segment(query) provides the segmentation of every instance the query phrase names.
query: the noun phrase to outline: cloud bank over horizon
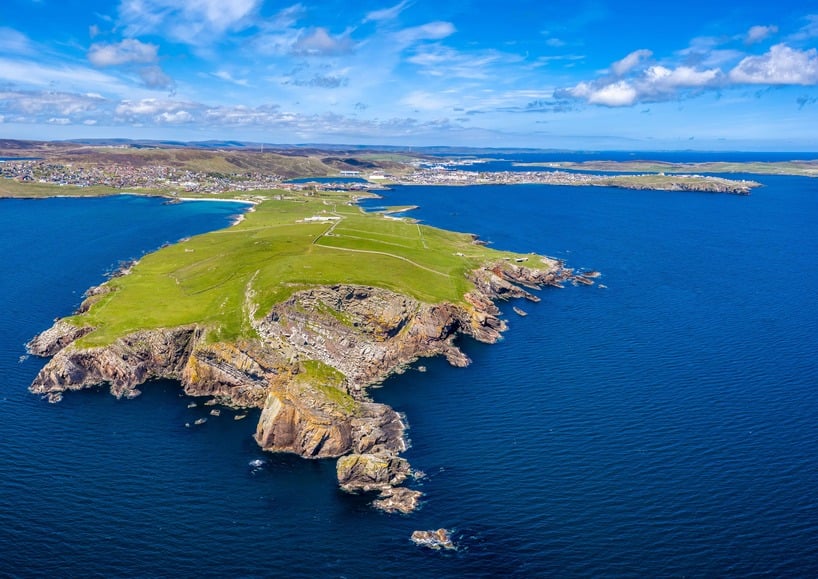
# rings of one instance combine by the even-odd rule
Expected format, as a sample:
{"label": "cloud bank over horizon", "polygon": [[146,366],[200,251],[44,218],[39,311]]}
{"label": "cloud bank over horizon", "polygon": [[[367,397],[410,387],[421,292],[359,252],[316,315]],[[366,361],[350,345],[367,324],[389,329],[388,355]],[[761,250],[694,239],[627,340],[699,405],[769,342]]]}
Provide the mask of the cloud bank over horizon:
{"label": "cloud bank over horizon", "polygon": [[345,2],[326,0],[281,3],[270,0],[198,0],[120,0],[114,4],[91,0],[78,9],[53,0],[9,0],[11,5],[0,29],[0,125],[7,135],[22,138],[108,136],[200,139],[215,138],[299,142],[565,147],[612,143],[627,147],[730,146],[763,147],[764,143],[818,151],[818,137],[810,128],[818,125],[818,0],[799,2],[798,11],[785,14],[763,2],[687,3],[685,10],[659,5],[649,12],[637,1],[580,0],[573,5],[543,7],[541,2],[523,0],[506,9],[486,1],[457,0],[443,5],[423,0]]}

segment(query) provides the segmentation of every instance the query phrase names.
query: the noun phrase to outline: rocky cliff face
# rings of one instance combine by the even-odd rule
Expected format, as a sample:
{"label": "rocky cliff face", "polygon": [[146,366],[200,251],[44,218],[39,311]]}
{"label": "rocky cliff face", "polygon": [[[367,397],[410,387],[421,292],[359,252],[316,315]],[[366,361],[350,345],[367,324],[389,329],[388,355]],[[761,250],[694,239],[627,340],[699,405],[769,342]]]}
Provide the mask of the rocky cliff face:
{"label": "rocky cliff face", "polygon": [[228,343],[210,343],[205,327],[189,326],[141,331],[121,338],[106,347],[83,348],[75,342],[93,330],[60,321],[28,343],[30,353],[53,357],[32,383],[30,390],[57,402],[64,392],[106,384],[118,398],[139,395],[138,386],[151,379],[164,378],[178,380],[188,395],[211,396],[224,405],[262,409],[255,437],[264,450],[290,452],[311,458],[342,457],[336,466],[340,486],[351,492],[380,492],[373,505],[384,510],[408,512],[414,509],[421,493],[400,486],[412,472],[400,453],[405,450],[404,423],[392,408],[369,401],[365,390],[421,357],[444,355],[452,365],[465,366],[470,362],[455,344],[456,335],[465,334],[488,344],[497,340],[506,327],[493,300],[521,297],[536,301],[536,297],[521,287],[536,288],[569,280],[574,275],[557,262],[545,261],[538,269],[505,262],[474,271],[470,278],[476,288],[466,295],[464,304],[427,304],[382,288],[342,285],[315,287],[297,292],[260,319],[250,320],[259,338]]}

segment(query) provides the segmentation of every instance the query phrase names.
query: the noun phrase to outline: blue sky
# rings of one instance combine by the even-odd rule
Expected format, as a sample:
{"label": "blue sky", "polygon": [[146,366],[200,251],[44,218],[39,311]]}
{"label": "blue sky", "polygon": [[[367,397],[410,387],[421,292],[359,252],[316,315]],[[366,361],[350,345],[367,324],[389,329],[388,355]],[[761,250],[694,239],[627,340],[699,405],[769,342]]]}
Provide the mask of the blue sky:
{"label": "blue sky", "polygon": [[595,149],[663,149],[818,150],[818,1],[688,0],[678,3],[615,0],[532,1],[438,0],[305,0],[296,3],[268,0],[4,0],[0,20],[0,137],[42,139],[89,137],[155,138],[188,140],[233,139],[285,143],[511,146]]}

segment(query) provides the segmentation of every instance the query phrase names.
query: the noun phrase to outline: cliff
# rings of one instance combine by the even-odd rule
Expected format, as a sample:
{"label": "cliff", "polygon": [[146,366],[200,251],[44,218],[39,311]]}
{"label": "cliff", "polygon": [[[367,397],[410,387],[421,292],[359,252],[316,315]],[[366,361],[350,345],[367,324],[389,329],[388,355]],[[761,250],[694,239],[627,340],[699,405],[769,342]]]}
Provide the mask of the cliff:
{"label": "cliff", "polygon": [[[210,396],[226,406],[262,409],[254,438],[264,450],[295,453],[308,458],[341,457],[336,466],[340,486],[349,492],[380,492],[374,506],[389,511],[409,512],[416,507],[420,493],[400,486],[412,474],[408,463],[398,455],[405,450],[404,421],[391,407],[370,401],[366,390],[421,357],[443,355],[453,366],[466,366],[470,361],[454,342],[460,333],[489,344],[497,341],[506,327],[493,300],[515,298],[539,299],[524,289],[560,284],[577,276],[554,260],[543,260],[536,269],[502,261],[470,272],[471,288],[462,302],[430,304],[383,288],[349,284],[317,286],[299,290],[260,317],[247,314],[255,337],[226,341],[214,340],[206,325],[194,324],[129,333],[104,346],[84,347],[76,342],[94,329],[61,320],[27,344],[31,354],[53,357],[39,373],[29,390],[57,402],[65,391],[107,385],[116,397],[134,397],[142,383],[159,378],[178,380],[187,395]],[[87,299],[90,303],[106,292],[95,289]],[[79,310],[84,312],[93,304],[84,303]]]}

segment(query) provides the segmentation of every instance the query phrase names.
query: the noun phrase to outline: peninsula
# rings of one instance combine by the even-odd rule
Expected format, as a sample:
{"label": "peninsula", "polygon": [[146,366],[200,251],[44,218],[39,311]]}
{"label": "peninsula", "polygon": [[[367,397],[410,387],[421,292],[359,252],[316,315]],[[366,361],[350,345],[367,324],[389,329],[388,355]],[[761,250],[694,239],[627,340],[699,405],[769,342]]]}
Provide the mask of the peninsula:
{"label": "peninsula", "polygon": [[[29,352],[51,358],[33,381],[31,391],[57,403],[66,391],[105,386],[117,397],[134,397],[145,382],[165,378],[179,381],[184,392],[228,407],[261,410],[254,438],[263,449],[315,458],[337,458],[337,482],[348,492],[375,492],[374,506],[387,511],[412,512],[421,493],[403,485],[414,473],[401,454],[405,449],[404,421],[392,408],[371,400],[367,389],[425,357],[442,355],[456,367],[470,363],[455,341],[461,335],[491,344],[507,329],[495,301],[521,298],[538,301],[530,290],[572,282],[591,286],[595,274],[578,274],[554,258],[489,249],[472,235],[441,230],[393,215],[411,208],[393,208],[377,214],[363,212],[356,201],[389,183],[424,184],[539,183],[723,192],[746,194],[757,183],[693,175],[591,175],[567,171],[465,171],[452,166],[463,160],[442,161],[394,152],[293,150],[255,151],[224,143],[208,147],[4,142],[0,155],[19,158],[0,163],[0,195],[21,197],[105,195],[126,192],[168,197],[172,203],[189,198],[242,200],[253,205],[240,221],[231,227],[181,241],[146,256],[104,284],[89,290],[80,309],[29,341]],[[333,177],[342,172],[369,179],[291,182],[292,177]]]}
{"label": "peninsula", "polygon": [[337,476],[342,489],[378,493],[373,505],[387,511],[409,512],[416,507],[420,493],[402,485],[413,472],[401,453],[405,449],[404,422],[391,407],[371,401],[366,389],[424,357],[441,355],[457,367],[470,362],[454,341],[461,334],[486,343],[496,342],[506,327],[494,300],[514,298],[539,299],[526,289],[558,285],[570,279],[594,283],[550,258],[497,251],[477,242],[472,235],[444,231],[390,215],[363,213],[351,192],[311,191],[300,193],[278,191],[254,205],[241,221],[223,230],[196,236],[148,255],[120,275],[91,290],[76,314],[59,320],[27,344],[30,353],[52,357],[31,384],[31,391],[57,403],[66,391],[107,385],[117,398],[138,396],[141,384],[159,378],[178,380],[186,395],[205,396],[226,407],[261,409],[254,437],[264,450],[295,453],[308,458],[338,457]]}

